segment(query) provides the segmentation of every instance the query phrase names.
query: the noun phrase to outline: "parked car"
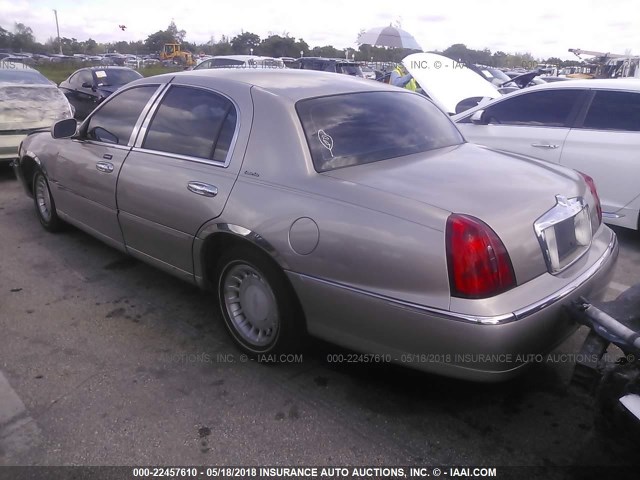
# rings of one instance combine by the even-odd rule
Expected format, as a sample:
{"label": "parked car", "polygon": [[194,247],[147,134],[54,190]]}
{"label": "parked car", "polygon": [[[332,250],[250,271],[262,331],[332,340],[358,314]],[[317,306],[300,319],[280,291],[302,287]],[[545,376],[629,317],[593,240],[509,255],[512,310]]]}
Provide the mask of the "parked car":
{"label": "parked car", "polygon": [[0,164],[10,163],[18,157],[18,148],[21,141],[31,132],[44,128],[48,128],[59,120],[72,117],[72,110],[66,98],[57,86],[37,71],[22,63],[13,62],[2,60],[0,64]]}
{"label": "parked car", "polygon": [[582,295],[595,299],[605,289],[619,250],[614,232],[600,222],[598,198],[593,184],[575,171],[465,143],[452,121],[425,96],[394,87],[348,76],[297,70],[211,69],[153,76],[130,83],[103,102],[78,128],[75,119],[58,122],[50,132],[29,135],[13,168],[33,202],[42,227],[53,232],[69,222],[124,252],[213,292],[228,330],[239,347],[251,355],[293,351],[305,332],[368,354],[371,361],[392,361],[424,370],[471,379],[495,381],[518,374],[531,357],[557,344],[575,329],[563,306]]}
{"label": "parked car", "polygon": [[635,79],[604,79],[600,80],[575,80],[546,84],[525,89],[458,115],[455,120],[467,140],[494,148],[523,154],[576,169],[589,175],[595,180],[602,203],[603,216],[606,223],[638,230],[640,210],[640,188],[636,180],[640,175],[640,164],[637,160],[640,143],[640,82]]}
{"label": "parked car", "polygon": [[83,119],[99,104],[116,90],[122,86],[132,81],[142,78],[142,75],[133,69],[127,67],[105,66],[88,67],[77,70],[64,81],[59,84],[60,88],[67,97],[75,109],[75,117],[79,119]]}
{"label": "parked car", "polygon": [[364,75],[360,66],[358,63],[344,59],[327,58],[319,57],[303,57],[298,59],[299,68],[301,69],[325,71],[360,77],[364,78]]}
{"label": "parked car", "polygon": [[102,54],[102,64],[107,65],[111,65],[124,66],[126,59],[125,55],[114,52]]}
{"label": "parked car", "polygon": [[279,58],[268,57],[253,55],[229,55],[227,56],[217,56],[205,57],[199,61],[193,70],[211,69],[220,68],[244,68],[248,69],[281,68],[286,68],[283,60]]}
{"label": "parked car", "polygon": [[402,63],[415,79],[426,95],[434,101],[442,110],[451,115],[462,112],[490,100],[502,96],[496,86],[482,78],[463,64],[441,55],[430,53],[415,53],[404,58]]}
{"label": "parked car", "polygon": [[550,83],[563,81],[572,80],[571,78],[555,76],[543,75],[537,78],[544,81],[546,83]]}
{"label": "parked car", "polygon": [[366,65],[360,65],[360,67],[363,73],[363,77],[370,80],[376,80],[378,76],[375,70],[370,67]]}
{"label": "parked car", "polygon": [[473,64],[466,64],[466,66],[494,85],[500,93],[505,94],[521,89],[521,87],[513,82],[512,79],[501,70],[497,68],[488,66]]}

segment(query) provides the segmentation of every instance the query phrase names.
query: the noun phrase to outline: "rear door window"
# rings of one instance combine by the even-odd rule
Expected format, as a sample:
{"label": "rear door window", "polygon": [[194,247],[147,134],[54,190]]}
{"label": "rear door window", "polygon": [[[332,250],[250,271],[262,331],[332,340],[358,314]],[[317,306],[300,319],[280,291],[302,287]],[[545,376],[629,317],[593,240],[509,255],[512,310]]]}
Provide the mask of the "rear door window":
{"label": "rear door window", "polygon": [[296,108],[303,126],[315,168],[319,172],[394,158],[462,143],[462,137],[449,118],[430,101],[418,95],[400,92],[366,92],[315,98],[299,101]]}
{"label": "rear door window", "polygon": [[584,121],[583,127],[588,129],[605,130],[630,131],[636,132],[640,131],[640,93],[617,91],[597,91],[595,94]]}
{"label": "rear door window", "polygon": [[486,108],[483,118],[493,124],[559,127],[568,127],[577,100],[582,92],[577,89],[561,89],[563,90],[543,91],[533,92],[508,98],[492,106]]}
{"label": "rear door window", "polygon": [[148,132],[142,147],[152,150],[211,160],[218,162],[225,162],[235,133],[237,121],[237,112],[232,102],[221,95],[201,89],[173,85],[164,97],[148,128]]}

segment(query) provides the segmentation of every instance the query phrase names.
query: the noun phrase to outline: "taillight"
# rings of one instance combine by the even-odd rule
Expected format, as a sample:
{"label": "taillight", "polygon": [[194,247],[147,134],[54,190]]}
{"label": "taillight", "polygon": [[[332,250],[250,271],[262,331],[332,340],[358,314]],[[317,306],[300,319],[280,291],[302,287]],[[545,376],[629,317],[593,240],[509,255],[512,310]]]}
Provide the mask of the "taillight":
{"label": "taillight", "polygon": [[450,284],[452,296],[468,298],[486,298],[499,294],[516,286],[515,277],[511,261],[504,245],[493,230],[483,222],[472,216],[457,214],[453,214],[447,219],[446,234],[446,245]]}
{"label": "taillight", "polygon": [[595,207],[596,207],[597,216],[598,220],[598,227],[602,222],[602,210],[600,200],[597,191],[596,187],[595,182],[591,176],[581,172],[577,172],[584,178],[585,182],[589,188],[594,199],[596,203]]}

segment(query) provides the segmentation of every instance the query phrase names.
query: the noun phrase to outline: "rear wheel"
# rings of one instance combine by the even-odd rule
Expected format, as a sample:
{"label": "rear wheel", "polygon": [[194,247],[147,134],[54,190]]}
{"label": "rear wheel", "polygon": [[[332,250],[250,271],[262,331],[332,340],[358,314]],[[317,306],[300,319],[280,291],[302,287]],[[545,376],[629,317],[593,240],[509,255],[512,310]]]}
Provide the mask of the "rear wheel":
{"label": "rear wheel", "polygon": [[269,259],[263,254],[247,247],[236,247],[223,254],[218,263],[215,274],[220,311],[227,328],[235,342],[245,351],[250,354],[267,353],[280,353],[291,350],[299,339],[301,334],[300,321],[295,296],[282,271]]}
{"label": "rear wheel", "polygon": [[51,194],[48,182],[42,171],[38,170],[35,174],[33,180],[33,196],[36,213],[41,224],[45,229],[51,232],[56,232],[61,230],[63,226],[63,222],[58,216],[54,200]]}

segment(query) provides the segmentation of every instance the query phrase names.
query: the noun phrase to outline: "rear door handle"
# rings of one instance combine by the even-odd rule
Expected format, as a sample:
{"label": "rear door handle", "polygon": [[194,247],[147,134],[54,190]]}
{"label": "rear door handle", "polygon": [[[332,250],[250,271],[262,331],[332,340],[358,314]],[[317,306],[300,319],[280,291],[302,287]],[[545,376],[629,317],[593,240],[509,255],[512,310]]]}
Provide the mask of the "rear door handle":
{"label": "rear door handle", "polygon": [[212,185],[200,182],[193,181],[189,182],[187,187],[189,191],[196,194],[208,197],[215,197],[218,193],[217,187]]}
{"label": "rear door handle", "polygon": [[103,162],[101,161],[96,163],[96,169],[102,172],[107,173],[112,173],[114,169],[114,165],[108,162]]}
{"label": "rear door handle", "polygon": [[555,149],[559,148],[559,145],[555,144],[548,144],[536,143],[532,143],[531,146],[536,148]]}

